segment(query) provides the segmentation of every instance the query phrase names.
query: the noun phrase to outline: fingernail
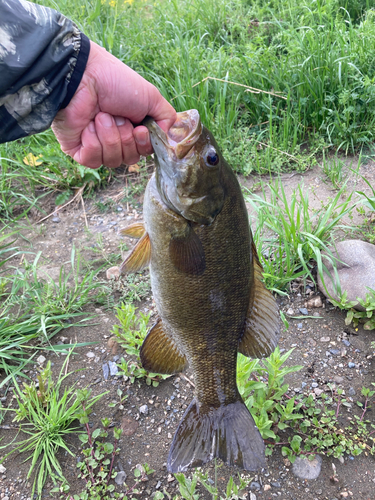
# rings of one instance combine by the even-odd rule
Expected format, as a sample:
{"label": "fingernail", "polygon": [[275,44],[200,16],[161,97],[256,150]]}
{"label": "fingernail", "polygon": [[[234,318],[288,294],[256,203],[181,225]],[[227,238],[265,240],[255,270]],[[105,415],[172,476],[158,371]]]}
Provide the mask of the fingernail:
{"label": "fingernail", "polygon": [[115,119],[115,122],[117,126],[121,126],[125,124],[126,120],[126,119],[120,116],[117,116],[113,119]]}
{"label": "fingernail", "polygon": [[113,119],[111,115],[105,113],[101,115],[100,120],[103,126],[107,128],[109,128],[113,126]]}
{"label": "fingernail", "polygon": [[95,123],[92,121],[91,121],[88,126],[88,128],[89,132],[94,133],[96,133]]}
{"label": "fingernail", "polygon": [[142,138],[137,138],[136,141],[140,146],[144,146],[147,145],[148,142],[146,138],[144,138],[140,137]]}

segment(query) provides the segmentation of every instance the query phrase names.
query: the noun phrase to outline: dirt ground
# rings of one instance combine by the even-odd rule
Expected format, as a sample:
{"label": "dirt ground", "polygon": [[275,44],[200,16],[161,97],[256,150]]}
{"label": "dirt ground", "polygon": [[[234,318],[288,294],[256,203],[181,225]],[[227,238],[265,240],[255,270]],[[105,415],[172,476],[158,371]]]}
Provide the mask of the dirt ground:
{"label": "dirt ground", "polygon": [[[124,431],[120,442],[121,452],[115,463],[115,470],[124,470],[127,476],[126,484],[132,486],[134,466],[147,462],[154,471],[140,486],[141,493],[133,496],[140,499],[151,499],[157,490],[171,495],[178,494],[177,481],[165,470],[168,451],[176,427],[193,396],[192,374],[178,375],[161,382],[158,387],[147,386],[143,380],[131,383],[115,376],[104,377],[103,364],[129,357],[111,338],[111,328],[117,322],[113,310],[102,307],[90,310],[97,315],[88,327],[66,329],[55,338],[56,342],[96,342],[88,347],[77,348],[69,363],[69,371],[86,368],[70,377],[70,383],[77,381],[77,387],[91,387],[94,395],[110,391],[94,408],[89,425],[93,431],[100,423],[101,418],[107,417]],[[314,287],[296,286],[290,296],[279,299],[281,311],[300,318],[289,318],[289,330],[283,332],[279,346],[284,350],[295,349],[288,361],[289,365],[302,364],[303,370],[289,377],[290,395],[297,393],[316,394],[315,389],[330,392],[326,384],[333,383],[343,388],[353,401],[361,400],[361,387],[370,387],[374,379],[374,353],[370,345],[375,333],[364,331],[362,327],[345,331],[344,314],[331,306]],[[115,201],[109,211],[101,212],[96,201],[118,200],[123,186],[119,181],[97,194],[96,200],[85,201],[87,229],[82,205],[71,204],[39,224],[34,221],[24,232],[23,251],[42,252],[41,279],[44,272],[56,280],[62,264],[69,262],[72,245],[80,249],[86,262],[92,262],[102,254],[119,253],[119,229],[141,218],[142,195],[130,203]],[[346,455],[343,463],[331,457],[323,457],[321,474],[314,480],[300,480],[293,474],[290,462],[277,450],[267,459],[268,468],[258,474],[240,474],[260,485],[248,486],[243,498],[251,499],[308,499],[331,500],[345,498],[369,500],[375,498],[375,458],[363,454],[357,457]],[[29,464],[23,462],[25,456],[14,454],[5,461],[6,472],[0,475],[0,500],[30,499],[30,482],[26,478]],[[320,168],[316,167],[305,174],[286,174],[283,179],[289,194],[302,179],[311,192],[312,209],[336,195]],[[77,479],[76,462],[80,455],[80,442],[76,436],[69,436],[68,445],[76,457],[60,452],[59,458],[72,493],[78,493],[84,489],[83,481]],[[11,443],[16,431],[4,427],[12,425],[11,416],[7,414],[1,430],[2,444]],[[230,475],[237,476],[237,471],[224,466],[218,469],[218,485],[224,489]],[[308,300],[316,296],[322,296],[322,307],[309,308],[309,318],[302,318],[299,309],[305,307]],[[53,363],[53,372],[57,375],[65,358],[45,350],[42,355]],[[107,403],[119,400],[115,393],[119,387],[128,397],[122,408],[108,408]],[[137,306],[143,311],[155,311],[149,294]],[[360,172],[372,181],[375,174],[375,166],[371,163],[366,165]],[[12,390],[0,391],[3,406],[12,405]],[[333,463],[336,467],[338,482],[331,481]],[[47,213],[54,208],[53,199],[44,207]],[[206,469],[214,478],[214,465],[210,463]],[[43,497],[48,498],[51,485],[48,481]],[[366,416],[375,423],[374,412],[370,410]],[[33,368],[27,373],[31,378],[35,377],[37,369]],[[200,490],[200,498],[210,498],[207,492]],[[363,190],[366,186],[359,180],[356,189]],[[128,249],[132,247],[132,240],[125,239]],[[145,404],[148,408],[144,414],[139,411]],[[331,354],[330,349],[341,351],[338,355]],[[348,183],[348,193],[354,187]],[[349,369],[348,362],[356,365]],[[104,270],[100,276],[106,280]],[[115,264],[109,261],[107,268]],[[353,415],[349,409],[347,416]]]}

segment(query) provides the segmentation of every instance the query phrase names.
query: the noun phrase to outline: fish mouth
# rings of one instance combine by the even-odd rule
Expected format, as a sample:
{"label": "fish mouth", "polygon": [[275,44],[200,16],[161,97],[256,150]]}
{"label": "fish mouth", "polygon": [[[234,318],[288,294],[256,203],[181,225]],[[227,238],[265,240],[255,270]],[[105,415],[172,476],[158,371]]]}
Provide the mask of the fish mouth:
{"label": "fish mouth", "polygon": [[150,132],[152,144],[157,154],[158,147],[157,138],[161,139],[160,140],[171,156],[174,156],[176,160],[185,158],[192,149],[194,145],[198,140],[202,132],[202,126],[199,114],[197,110],[194,109],[178,113],[177,114],[177,119],[166,134],[155,121],[150,117],[146,117],[142,123]]}

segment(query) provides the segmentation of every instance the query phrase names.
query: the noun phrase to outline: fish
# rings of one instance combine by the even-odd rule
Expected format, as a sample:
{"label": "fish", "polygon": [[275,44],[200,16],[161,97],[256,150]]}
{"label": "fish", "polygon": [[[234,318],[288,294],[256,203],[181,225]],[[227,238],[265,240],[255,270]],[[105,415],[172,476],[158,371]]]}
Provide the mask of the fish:
{"label": "fish", "polygon": [[135,223],[122,230],[120,234],[140,240],[120,267],[120,273],[135,272],[149,265],[152,291],[158,314],[157,320],[146,336],[140,351],[142,366],[150,372],[170,375],[180,373],[189,366],[193,373],[195,386],[194,397],[179,423],[170,448],[167,463],[168,471],[174,473],[200,466],[215,458],[220,458],[226,464],[250,471],[255,471],[265,467],[265,445],[260,433],[239,392],[236,381],[237,352],[250,357],[268,356],[276,347],[280,330],[280,321],[276,301],[262,281],[262,269],[252,237],[246,206],[238,180],[223,156],[212,134],[202,123],[197,109],[177,113],[177,120],[166,134],[155,121],[147,117],[144,122],[149,131],[155,159],[155,170],[146,187],[143,208],[144,223]]}

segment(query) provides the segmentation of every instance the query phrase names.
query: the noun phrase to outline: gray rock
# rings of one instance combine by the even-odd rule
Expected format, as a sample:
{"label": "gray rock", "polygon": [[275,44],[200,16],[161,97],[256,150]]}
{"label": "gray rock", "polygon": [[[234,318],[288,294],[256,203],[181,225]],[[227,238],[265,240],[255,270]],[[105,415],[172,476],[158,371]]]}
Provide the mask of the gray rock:
{"label": "gray rock", "polygon": [[308,311],[307,308],[299,308],[300,313],[303,315],[308,315]]}
{"label": "gray rock", "polygon": [[108,361],[109,368],[110,372],[110,375],[113,376],[117,375],[118,371],[118,367],[116,363],[112,361]]}
{"label": "gray rock", "polygon": [[251,481],[250,488],[252,490],[260,490],[261,486],[259,482],[255,481],[253,481],[252,483]]}
{"label": "gray rock", "polygon": [[119,485],[122,485],[125,481],[127,476],[125,472],[123,471],[119,471],[116,476],[115,479],[115,483]]}
{"label": "gray rock", "polygon": [[340,354],[341,351],[337,349],[330,349],[329,351],[331,354],[336,356]]}
{"label": "gray rock", "polygon": [[46,358],[42,355],[41,355],[37,358],[37,362],[41,365],[46,361]]}
{"label": "gray rock", "polygon": [[348,363],[348,367],[352,369],[355,368],[356,365],[354,364],[356,363],[350,362]]}
{"label": "gray rock", "polygon": [[289,308],[286,313],[287,315],[292,316],[294,315],[294,310],[291,308]]}
{"label": "gray rock", "polygon": [[257,500],[256,497],[256,495],[254,493],[250,492],[250,496],[249,500]]}
{"label": "gray rock", "polygon": [[147,415],[148,413],[148,406],[146,405],[144,405],[140,407],[139,410],[141,414]]}
{"label": "gray rock", "polygon": [[338,384],[342,384],[344,382],[344,378],[340,376],[336,375],[337,376],[334,376],[333,380]]}
{"label": "gray rock", "polygon": [[120,274],[120,270],[118,266],[115,266],[108,269],[107,268],[106,274],[106,278],[109,280],[113,279],[117,280],[119,278]]}
{"label": "gray rock", "polygon": [[[338,258],[337,264],[337,269],[342,293],[347,292],[347,301],[356,301],[358,297],[365,299],[368,292],[367,287],[375,288],[375,283],[374,279],[375,273],[375,245],[359,240],[347,240],[336,243],[336,249],[332,249],[333,255]],[[320,275],[318,275],[318,285],[320,290],[326,297],[338,300],[336,292],[336,283],[333,283],[334,276],[333,267],[330,261],[326,258],[324,262],[331,277],[325,272],[323,274],[325,284],[327,288],[328,295],[323,284]],[[358,310],[364,311],[365,309],[359,304],[354,307]]]}
{"label": "gray rock", "polygon": [[93,358],[95,357],[95,353],[91,351],[90,350],[87,354],[86,352],[86,356],[89,358]]}
{"label": "gray rock", "polygon": [[52,220],[52,222],[57,223],[58,223],[62,220],[58,217],[53,217]]}
{"label": "gray rock", "polygon": [[301,479],[310,479],[308,480],[316,479],[319,475],[321,471],[322,459],[319,455],[316,455],[314,460],[309,460],[306,458],[301,457],[297,457],[293,465],[292,470],[295,476],[299,477]]}
{"label": "gray rock", "polygon": [[348,391],[348,393],[350,396],[354,396],[356,393],[355,389],[352,387],[350,387]]}
{"label": "gray rock", "polygon": [[297,326],[298,329],[302,329],[303,328],[303,324],[302,323],[298,323]]}
{"label": "gray rock", "polygon": [[271,482],[271,486],[272,486],[276,488],[281,488],[281,486],[280,482],[276,481],[275,482]]}
{"label": "gray rock", "polygon": [[318,383],[314,382],[311,384],[312,389],[313,388],[317,388],[318,387]]}
{"label": "gray rock", "polygon": [[107,380],[108,380],[109,372],[109,368],[107,363],[104,363],[102,366],[104,379]]}
{"label": "gray rock", "polygon": [[346,347],[349,347],[351,344],[348,340],[344,339],[342,341]]}

